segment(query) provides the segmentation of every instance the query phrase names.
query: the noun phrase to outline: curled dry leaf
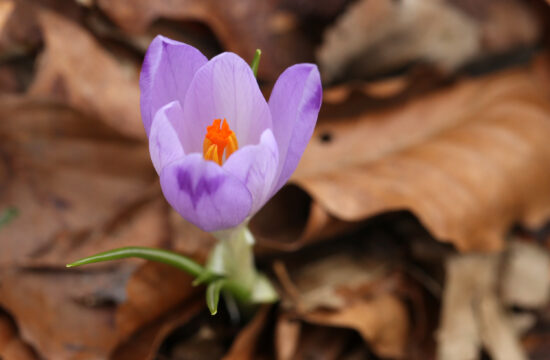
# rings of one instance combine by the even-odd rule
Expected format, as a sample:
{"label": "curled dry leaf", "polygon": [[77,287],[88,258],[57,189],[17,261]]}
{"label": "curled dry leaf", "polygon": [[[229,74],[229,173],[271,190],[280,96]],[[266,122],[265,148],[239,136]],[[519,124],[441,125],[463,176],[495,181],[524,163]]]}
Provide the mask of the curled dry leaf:
{"label": "curled dry leaf", "polygon": [[[154,321],[143,326],[130,337],[122,341],[110,354],[109,359],[116,360],[150,360],[157,359],[158,351],[162,343],[171,332],[188,322],[202,310],[204,309],[204,301],[203,296],[194,296],[187,299],[175,308],[171,308],[170,311]],[[139,316],[152,317],[148,314],[145,314],[151,307],[141,309]],[[163,299],[160,300],[154,296],[162,296],[162,293],[153,296],[163,308],[165,303]],[[158,284],[164,282],[165,278],[161,279],[154,279]],[[173,289],[177,288],[178,284],[169,284]],[[153,307],[157,314],[162,309]],[[137,322],[133,321],[134,325]]]}
{"label": "curled dry leaf", "polygon": [[124,135],[139,139],[145,139],[145,134],[141,121],[139,110],[138,68],[128,64],[124,65],[120,63],[102,47],[96,41],[93,37],[77,24],[50,11],[40,8],[38,19],[45,45],[44,52],[39,55],[37,74],[28,91],[30,95],[51,98],[67,104],[93,117],[97,117]]}
{"label": "curled dry leaf", "polygon": [[6,360],[35,360],[37,358],[32,350],[20,337],[11,319],[5,314],[0,314],[0,356]]}
{"label": "curled dry leaf", "polygon": [[141,0],[137,1],[119,0],[99,0],[97,5],[123,29],[129,32],[144,32],[153,21],[159,18],[166,18],[176,20],[199,21],[208,25],[227,50],[237,53],[245,59],[252,60],[255,51],[258,47],[263,51],[262,64],[259,70],[260,76],[274,80],[287,67],[295,63],[310,60],[313,56],[312,44],[305,38],[303,32],[299,31],[299,20],[293,13],[286,10],[279,4],[281,0],[273,1],[266,1],[244,0],[233,2],[210,0],[186,0],[177,2],[164,0],[156,1]]}
{"label": "curled dry leaf", "polygon": [[542,27],[538,18],[526,2],[505,0],[488,2],[475,5],[484,9],[484,15],[482,19],[470,16],[451,1],[434,0],[420,1],[363,0],[354,4],[339,18],[334,26],[326,30],[323,43],[316,54],[325,80],[332,81],[347,71],[356,76],[372,75],[393,70],[417,60],[433,63],[439,68],[448,72],[475,58],[492,53],[505,51],[520,46],[534,46],[541,35]]}
{"label": "curled dry leaf", "polygon": [[175,307],[184,300],[199,292],[200,289],[191,285],[192,281],[191,276],[179,270],[164,264],[154,263],[145,263],[138,270],[133,273],[126,286],[126,291],[127,299],[117,308],[116,319],[117,328],[121,339],[125,339],[137,330],[143,325],[149,323],[167,311]]}
{"label": "curled dry leaf", "polygon": [[250,360],[255,359],[254,355],[257,346],[261,331],[263,330],[268,319],[268,316],[271,306],[265,305],[259,309],[254,317],[238,335],[234,341],[228,353],[224,356],[223,360]]}
{"label": "curled dry leaf", "polygon": [[357,330],[363,338],[373,349],[377,354],[383,357],[394,358],[404,358],[407,338],[409,331],[409,326],[408,313],[404,303],[393,295],[386,294],[353,304],[349,304],[345,306],[337,312],[329,312],[322,310],[312,312],[306,315],[305,319],[310,322],[327,326],[348,327]]}
{"label": "curled dry leaf", "polygon": [[[410,210],[437,239],[452,243],[460,250],[494,250],[502,247],[504,235],[513,224],[520,222],[528,226],[540,226],[550,215],[550,146],[547,140],[550,135],[550,115],[547,61],[541,61],[528,68],[502,72],[479,79],[472,79],[390,110],[363,112],[347,117],[322,117],[293,179],[304,192],[295,187],[284,189],[255,220],[260,225],[277,224],[271,228],[258,226],[258,236],[269,239],[279,239],[292,243],[294,248],[343,228],[377,214],[401,210]],[[280,208],[292,209],[288,219],[272,217]]]}
{"label": "curled dry leaf", "polygon": [[[352,256],[344,254],[336,254],[311,263],[306,264],[295,272],[292,286],[294,294],[288,303],[294,311],[296,318],[316,325],[350,328],[356,330],[378,355],[384,357],[400,358],[404,356],[409,334],[409,314],[404,303],[396,293],[395,285],[388,273],[387,264],[362,256]],[[281,358],[292,358],[289,349],[297,349],[296,339],[288,344],[288,349],[279,349]],[[386,283],[385,287],[379,288],[376,283]],[[288,322],[288,315],[282,315],[284,321]],[[276,344],[283,345],[282,339],[278,339]]]}

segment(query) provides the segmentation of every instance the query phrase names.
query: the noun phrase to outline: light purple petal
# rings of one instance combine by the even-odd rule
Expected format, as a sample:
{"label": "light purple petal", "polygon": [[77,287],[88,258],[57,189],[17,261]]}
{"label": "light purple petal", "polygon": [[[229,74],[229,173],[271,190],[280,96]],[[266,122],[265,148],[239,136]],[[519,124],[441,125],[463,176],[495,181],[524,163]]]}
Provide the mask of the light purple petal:
{"label": "light purple petal", "polygon": [[152,122],[155,114],[161,107],[175,100],[179,100],[182,104],[191,81],[197,70],[202,66],[208,62],[207,58],[197,49],[189,45],[169,39],[159,35],[153,40],[148,49],[143,63],[140,78],[141,102],[141,113],[142,119],[147,135],[149,135]]}
{"label": "light purple petal", "polygon": [[282,187],[296,168],[303,153],[313,133],[322,100],[322,89],[319,72],[316,66],[312,64],[297,64],[286,69],[281,75],[274,86],[269,102],[269,106],[272,116],[273,132],[279,148],[279,165],[277,173],[278,178],[272,191],[274,193]]}
{"label": "light purple petal", "polygon": [[160,174],[160,183],[165,197],[172,207],[184,218],[205,231],[211,232],[234,227],[242,223],[250,212],[252,204],[251,194],[243,183],[214,162],[204,160],[200,154],[190,154],[165,166]]}
{"label": "light purple petal", "polygon": [[157,113],[152,124],[149,137],[149,148],[152,162],[158,174],[160,174],[163,167],[167,164],[185,155],[180,139],[178,135],[181,131],[181,126],[182,110],[179,101],[173,101],[160,109]]}
{"label": "light purple petal", "polygon": [[202,146],[207,126],[211,125],[214,119],[226,119],[230,127],[236,134],[240,147],[250,144],[258,144],[264,130],[271,127],[271,114],[250,67],[244,60],[232,53],[222,53],[211,60],[197,71],[191,83],[184,102],[184,120],[188,129],[183,139],[186,152],[202,152]]}
{"label": "light purple petal", "polygon": [[247,145],[230,156],[222,167],[246,185],[252,196],[252,209],[250,215],[251,216],[261,208],[270,197],[278,166],[278,151],[277,144],[271,130],[268,129],[263,132],[259,145]]}

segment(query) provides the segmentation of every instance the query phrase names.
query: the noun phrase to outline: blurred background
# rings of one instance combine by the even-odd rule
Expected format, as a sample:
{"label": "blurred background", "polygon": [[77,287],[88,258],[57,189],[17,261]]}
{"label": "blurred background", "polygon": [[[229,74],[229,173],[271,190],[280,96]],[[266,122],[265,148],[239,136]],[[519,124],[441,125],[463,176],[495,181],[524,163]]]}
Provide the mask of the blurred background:
{"label": "blurred background", "polygon": [[[549,4],[543,0],[154,0],[0,0],[0,359],[5,360],[58,359],[206,360],[213,359],[444,359],[550,359],[550,101]],[[191,286],[191,277],[169,267],[134,259],[66,270],[67,261],[129,244],[175,250],[203,262],[214,240],[179,217],[165,202],[150,159],[139,108],[139,74],[145,51],[157,33],[191,44],[209,57],[232,50],[250,63],[256,48],[263,50],[258,77],[266,98],[282,70],[298,62],[316,62],[323,76],[324,100],[316,131],[292,180],[253,220],[258,266],[270,276],[282,297],[280,303],[239,314],[224,302],[219,315],[211,317],[204,304],[204,288]]]}

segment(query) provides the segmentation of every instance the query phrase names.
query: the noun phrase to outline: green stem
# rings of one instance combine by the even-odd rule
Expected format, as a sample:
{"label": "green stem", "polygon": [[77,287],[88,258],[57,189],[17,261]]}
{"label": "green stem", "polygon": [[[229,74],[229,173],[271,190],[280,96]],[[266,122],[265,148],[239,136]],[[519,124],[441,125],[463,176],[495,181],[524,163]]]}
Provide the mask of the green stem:
{"label": "green stem", "polygon": [[251,65],[251,67],[255,77],[257,77],[257,74],[260,60],[261,54],[261,50],[257,48],[252,62]]}
{"label": "green stem", "polygon": [[226,290],[230,293],[233,294],[236,299],[245,303],[250,301],[251,293],[250,289],[249,288],[244,286],[240,283],[236,281],[228,279],[225,280],[224,289]]}
{"label": "green stem", "polygon": [[66,265],[68,267],[73,267],[100,262],[135,257],[160,262],[176,267],[196,277],[202,274],[205,270],[201,265],[186,257],[166,250],[142,247],[123,247],[87,257]]}
{"label": "green stem", "polygon": [[[143,247],[123,247],[86,257],[66,265],[68,267],[75,267],[88,264],[114,260],[134,257],[164,263],[175,267],[201,279],[201,283],[209,283],[220,279],[219,275],[212,273],[210,277],[203,275],[209,271],[194,261],[184,256],[166,250]],[[237,298],[245,301],[250,298],[250,290],[246,287],[236,281],[228,279],[224,281],[224,288],[233,294]]]}

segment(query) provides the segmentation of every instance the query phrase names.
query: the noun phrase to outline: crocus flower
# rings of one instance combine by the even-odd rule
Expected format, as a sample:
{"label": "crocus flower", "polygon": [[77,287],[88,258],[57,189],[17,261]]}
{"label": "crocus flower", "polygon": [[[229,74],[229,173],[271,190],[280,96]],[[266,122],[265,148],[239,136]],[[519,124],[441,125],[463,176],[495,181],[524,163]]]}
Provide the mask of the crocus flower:
{"label": "crocus flower", "polygon": [[298,64],[290,67],[281,74],[274,87],[268,102],[264,99],[250,66],[234,53],[223,53],[209,60],[194,47],[158,35],[149,47],[144,61],[140,79],[142,120],[149,139],[151,159],[158,174],[165,198],[184,218],[206,231],[210,232],[233,228],[245,222],[261,208],[285,183],[295,169],[312,134],[321,104],[322,90],[318,68],[312,64]]}

